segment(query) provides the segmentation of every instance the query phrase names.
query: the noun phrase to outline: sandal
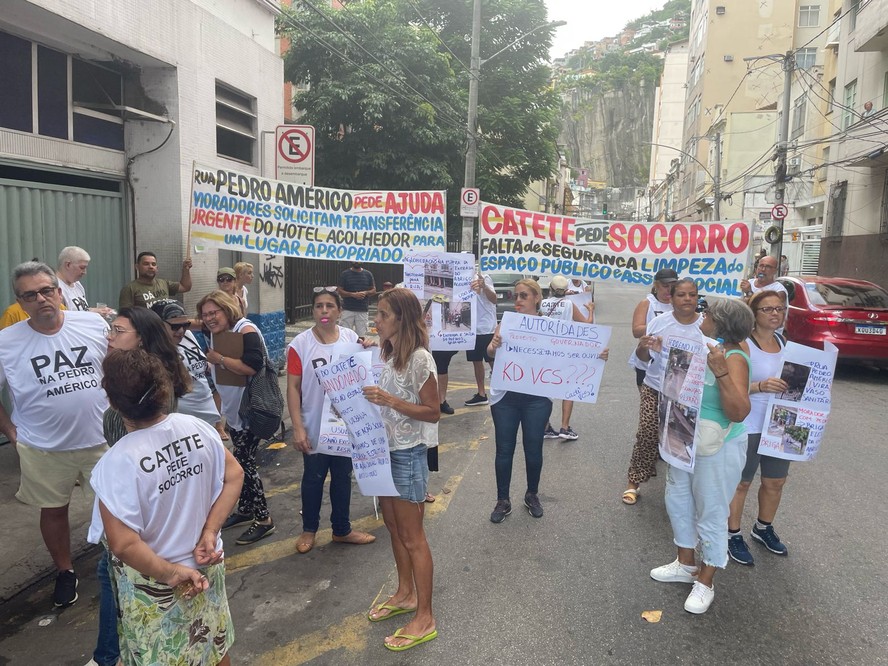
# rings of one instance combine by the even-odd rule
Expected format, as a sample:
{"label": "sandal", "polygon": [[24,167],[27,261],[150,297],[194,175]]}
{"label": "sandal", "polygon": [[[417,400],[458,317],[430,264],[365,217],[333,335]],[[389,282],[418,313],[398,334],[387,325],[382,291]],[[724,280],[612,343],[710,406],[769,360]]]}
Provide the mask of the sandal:
{"label": "sandal", "polygon": [[627,488],[622,495],[622,503],[629,505],[633,505],[637,503],[640,494],[637,488]]}
{"label": "sandal", "polygon": [[301,554],[305,554],[312,550],[315,542],[315,538],[316,534],[311,532],[303,532],[298,538],[296,544],[296,551]]}
{"label": "sandal", "polygon": [[426,493],[424,500],[427,503],[433,503],[436,501],[436,497],[430,493]]}

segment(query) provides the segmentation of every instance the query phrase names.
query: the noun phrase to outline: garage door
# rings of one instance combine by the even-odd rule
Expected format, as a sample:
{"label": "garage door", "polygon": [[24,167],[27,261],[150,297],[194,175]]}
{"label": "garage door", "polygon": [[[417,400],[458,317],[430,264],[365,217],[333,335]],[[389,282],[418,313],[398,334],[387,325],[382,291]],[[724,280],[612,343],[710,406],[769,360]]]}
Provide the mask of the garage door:
{"label": "garage door", "polygon": [[[14,300],[11,278],[12,269],[19,263],[36,257],[55,268],[59,252],[64,246],[75,245],[85,248],[92,258],[88,272],[83,281],[89,301],[116,304],[119,288],[132,278],[132,263],[128,229],[121,181],[89,179],[84,182],[99,183],[108,189],[94,189],[39,182],[0,179],[0,311]],[[71,182],[77,182],[77,177],[70,177]]]}

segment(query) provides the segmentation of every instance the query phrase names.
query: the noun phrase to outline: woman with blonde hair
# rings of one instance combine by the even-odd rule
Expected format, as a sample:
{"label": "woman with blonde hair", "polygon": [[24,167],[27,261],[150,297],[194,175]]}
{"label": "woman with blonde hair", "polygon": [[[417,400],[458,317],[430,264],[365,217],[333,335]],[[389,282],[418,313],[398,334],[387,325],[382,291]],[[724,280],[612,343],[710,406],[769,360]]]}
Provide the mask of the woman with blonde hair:
{"label": "woman with blonde hair", "polygon": [[[527,487],[523,503],[532,517],[539,518],[543,516],[543,509],[538,496],[538,489],[543,463],[543,448],[544,434],[552,409],[552,401],[549,397],[491,389],[490,394],[491,413],[495,430],[495,467],[497,490],[497,501],[490,517],[491,522],[500,523],[511,513],[510,488],[513,460],[517,442],[518,427],[521,426],[526,469]],[[524,279],[517,282],[514,287],[515,311],[520,314],[537,315],[542,301],[542,292],[537,282],[531,279]],[[494,357],[502,342],[498,325],[488,349],[488,355]]]}
{"label": "woman with blonde hair", "polygon": [[236,292],[243,304],[243,310],[246,315],[248,305],[248,292],[247,285],[252,284],[254,276],[254,269],[253,265],[247,262],[236,262],[233,268],[236,278]]}
{"label": "woman with blonde hair", "polygon": [[386,526],[389,532],[398,575],[398,589],[386,602],[372,609],[367,616],[372,623],[405,613],[416,612],[412,620],[385,639],[384,646],[393,652],[406,650],[438,637],[432,612],[433,560],[423,526],[428,478],[427,449],[438,444],[437,422],[441,419],[435,364],[428,347],[428,337],[419,300],[409,289],[395,288],[380,294],[375,323],[380,340],[381,356],[385,363],[377,386],[364,387],[364,395],[370,402],[379,406],[389,439],[392,478],[399,497],[379,497]]}
{"label": "woman with blonde hair", "polygon": [[[213,291],[198,302],[197,312],[209,337],[209,347],[206,354],[221,402],[222,414],[226,419],[230,432],[234,455],[244,470],[244,481],[237,509],[223,524],[223,529],[249,523],[249,528],[234,542],[238,545],[251,544],[274,533],[275,526],[268,510],[267,503],[256,459],[260,438],[250,431],[249,414],[244,420],[239,413],[246,386],[231,386],[220,384],[217,378],[217,369],[224,369],[236,375],[250,378],[263,368],[266,354],[264,341],[260,332],[250,320],[243,317],[238,303],[232,296],[221,291]],[[215,348],[215,336],[228,331],[243,334],[243,352],[240,358],[226,357]]]}

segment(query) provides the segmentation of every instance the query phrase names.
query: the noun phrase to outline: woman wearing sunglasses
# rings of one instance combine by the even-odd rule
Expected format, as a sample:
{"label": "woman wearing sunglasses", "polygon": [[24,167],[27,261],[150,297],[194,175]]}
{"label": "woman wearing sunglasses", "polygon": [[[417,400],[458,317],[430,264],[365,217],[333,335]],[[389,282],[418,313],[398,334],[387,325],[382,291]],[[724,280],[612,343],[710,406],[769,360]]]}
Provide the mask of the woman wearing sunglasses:
{"label": "woman wearing sunglasses", "polygon": [[[526,470],[527,487],[523,503],[532,517],[537,518],[543,517],[543,510],[538,495],[538,489],[543,463],[543,448],[544,434],[552,409],[552,400],[548,397],[491,389],[489,396],[495,432],[495,469],[497,489],[497,501],[490,517],[491,522],[500,523],[511,513],[510,489],[513,460],[517,442],[518,427],[521,426]],[[537,315],[542,299],[542,293],[537,281],[530,279],[522,279],[515,284],[515,311],[520,314]],[[502,342],[498,325],[488,349],[488,355],[493,358]]]}
{"label": "woman wearing sunglasses", "polygon": [[242,316],[246,316],[246,302],[239,292],[240,290],[237,283],[237,275],[234,269],[227,267],[218,268],[216,280],[219,290],[229,295],[237,301]]}
{"label": "woman wearing sunglasses", "polygon": [[746,463],[730,507],[728,551],[733,560],[743,565],[754,565],[754,559],[747,546],[740,531],[743,509],[748,492],[757,470],[761,472],[757,519],[749,536],[777,555],[785,556],[789,552],[772,527],[788,474],[790,461],[765,455],[757,454],[770,394],[787,390],[788,386],[780,377],[783,365],[784,338],[778,331],[783,327],[786,309],[783,293],[764,289],[752,295],[748,304],[755,316],[754,328],[747,341],[751,358],[750,391],[751,411],[744,421],[747,428],[748,440]]}
{"label": "woman wearing sunglasses", "polygon": [[[223,524],[223,529],[245,524],[250,524],[246,531],[234,542],[239,545],[252,544],[272,534],[276,527],[269,512],[255,457],[261,440],[249,429],[249,417],[245,420],[241,418],[239,411],[246,387],[221,385],[215,372],[221,368],[239,376],[252,377],[264,366],[265,344],[260,332],[251,321],[243,317],[238,302],[233,296],[221,291],[213,291],[198,302],[197,311],[209,336],[209,348],[206,353],[207,360],[211,365],[211,372],[221,399],[222,413],[226,419],[230,432],[234,456],[244,469],[244,480],[237,509]],[[243,334],[243,352],[240,358],[226,357],[214,348],[214,336],[230,331]]]}
{"label": "woman wearing sunglasses", "polygon": [[166,299],[154,303],[151,308],[166,324],[168,332],[184,365],[192,378],[192,391],[183,396],[179,401],[177,412],[196,417],[214,426],[223,441],[228,441],[229,437],[225,431],[214,396],[216,389],[209,372],[209,366],[205,354],[190,329],[194,325],[194,321],[188,318],[182,305],[176,300]]}
{"label": "woman wearing sunglasses", "polygon": [[292,425],[294,446],[303,453],[304,466],[301,485],[303,531],[296,541],[296,551],[302,555],[312,550],[319,527],[324,484],[329,472],[332,533],[332,540],[336,542],[363,545],[375,542],[375,536],[351,529],[350,510],[352,459],[348,456],[338,456],[312,451],[318,444],[322,422],[325,394],[315,371],[317,367],[336,362],[342,354],[353,354],[360,343],[354,331],[337,325],[343,308],[336,287],[315,287],[312,299],[312,316],[315,323],[312,328],[297,335],[287,349],[287,403]]}

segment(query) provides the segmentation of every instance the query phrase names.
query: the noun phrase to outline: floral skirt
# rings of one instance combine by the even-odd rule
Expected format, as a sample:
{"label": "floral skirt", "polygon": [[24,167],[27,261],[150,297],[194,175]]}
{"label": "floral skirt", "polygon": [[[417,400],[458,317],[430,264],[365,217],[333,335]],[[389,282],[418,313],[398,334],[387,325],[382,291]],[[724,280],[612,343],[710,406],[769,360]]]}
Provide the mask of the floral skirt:
{"label": "floral skirt", "polygon": [[226,595],[224,562],[202,570],[210,583],[209,589],[192,599],[177,597],[174,589],[152,578],[145,576],[112,556],[112,579],[118,604],[118,624],[121,662],[126,666],[212,666],[222,660],[234,642],[234,632]]}

